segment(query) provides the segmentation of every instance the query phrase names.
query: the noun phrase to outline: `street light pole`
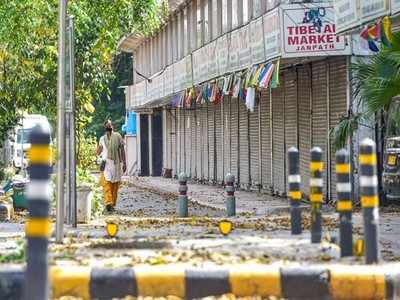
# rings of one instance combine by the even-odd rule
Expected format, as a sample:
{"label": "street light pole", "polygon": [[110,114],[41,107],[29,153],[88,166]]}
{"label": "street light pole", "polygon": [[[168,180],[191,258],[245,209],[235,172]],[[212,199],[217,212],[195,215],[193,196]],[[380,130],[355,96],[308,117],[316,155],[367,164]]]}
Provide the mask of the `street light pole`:
{"label": "street light pole", "polygon": [[59,42],[58,49],[59,47],[58,64],[58,91],[57,95],[58,111],[58,129],[57,127],[58,151],[57,176],[57,194],[56,217],[56,242],[61,243],[63,240],[64,208],[64,188],[65,152],[64,150],[65,146],[65,109],[64,105],[65,99],[65,57],[66,53],[65,49],[66,31],[66,18],[67,0],[59,0]]}

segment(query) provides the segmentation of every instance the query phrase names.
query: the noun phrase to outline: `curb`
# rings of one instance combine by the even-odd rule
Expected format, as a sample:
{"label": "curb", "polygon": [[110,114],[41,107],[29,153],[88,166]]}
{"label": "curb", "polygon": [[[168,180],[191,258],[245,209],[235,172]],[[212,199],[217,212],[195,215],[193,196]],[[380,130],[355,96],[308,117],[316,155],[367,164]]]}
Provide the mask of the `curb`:
{"label": "curb", "polygon": [[[154,297],[175,296],[187,299],[199,298],[230,293],[240,297],[257,295],[263,297],[275,296],[290,299],[393,299],[400,296],[400,265],[358,266],[345,266],[341,265],[304,267],[305,266],[254,266],[246,265],[227,268],[213,268],[209,269],[195,268],[184,268],[180,266],[168,266],[156,267],[140,266],[132,268],[121,268],[117,269],[105,268],[73,267],[52,267],[49,271],[49,279],[52,297],[73,296],[85,299],[104,299],[121,298],[127,296],[149,296]],[[23,270],[15,271],[0,271],[0,299],[22,299],[23,294],[24,274]]]}

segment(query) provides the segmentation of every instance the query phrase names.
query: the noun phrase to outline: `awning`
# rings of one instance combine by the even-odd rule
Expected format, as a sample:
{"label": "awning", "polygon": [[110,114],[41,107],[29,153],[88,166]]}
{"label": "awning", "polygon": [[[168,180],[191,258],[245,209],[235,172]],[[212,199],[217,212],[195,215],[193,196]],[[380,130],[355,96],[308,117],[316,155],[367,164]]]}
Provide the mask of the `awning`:
{"label": "awning", "polygon": [[142,42],[146,40],[146,37],[140,34],[136,33],[131,33],[126,36],[122,38],[119,42],[117,47],[118,49],[119,50],[123,52],[132,53]]}
{"label": "awning", "polygon": [[167,105],[170,104],[171,98],[171,96],[167,96],[167,97],[162,98],[151,101],[139,106],[133,107],[132,109],[136,112],[141,113],[151,113],[150,111],[156,108],[159,108]]}

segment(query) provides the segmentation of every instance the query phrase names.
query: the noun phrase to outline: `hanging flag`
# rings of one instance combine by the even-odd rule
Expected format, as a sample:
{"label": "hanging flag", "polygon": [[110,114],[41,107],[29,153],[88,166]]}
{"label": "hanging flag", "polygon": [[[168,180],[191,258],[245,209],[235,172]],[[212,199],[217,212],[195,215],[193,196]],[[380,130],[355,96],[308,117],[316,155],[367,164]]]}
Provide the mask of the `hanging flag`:
{"label": "hanging flag", "polygon": [[274,64],[269,64],[269,65],[265,73],[261,79],[259,83],[259,87],[263,88],[267,88],[271,79],[275,66]]}
{"label": "hanging flag", "polygon": [[379,52],[379,49],[375,42],[371,40],[368,40],[368,45],[370,50],[374,52]]}
{"label": "hanging flag", "polygon": [[369,38],[376,41],[380,39],[381,37],[381,24],[379,19],[378,22],[370,27],[369,26],[368,33]]}
{"label": "hanging flag", "polygon": [[232,97],[237,98],[238,98],[240,90],[241,84],[241,80],[240,76],[236,76],[235,81],[235,83],[233,87],[232,93]]}
{"label": "hanging flag", "polygon": [[274,71],[272,77],[270,87],[273,88],[277,88],[279,86],[279,82],[280,64],[280,59],[278,59],[275,65]]}
{"label": "hanging flag", "polygon": [[390,18],[387,16],[385,16],[381,21],[381,40],[383,44],[387,47],[391,48],[392,46],[393,40],[393,36],[391,22]]}
{"label": "hanging flag", "polygon": [[369,29],[368,26],[365,26],[361,32],[360,33],[360,37],[361,37],[366,40],[370,39],[369,38],[369,34],[368,33]]}
{"label": "hanging flag", "polygon": [[254,87],[250,87],[247,89],[246,98],[246,105],[247,109],[251,112],[254,112],[255,100],[255,89]]}
{"label": "hanging flag", "polygon": [[373,37],[378,36],[375,31],[376,31],[377,26],[372,30],[367,26],[361,31],[360,35],[363,39],[367,41],[369,49],[374,52],[379,52],[379,49],[375,42]]}
{"label": "hanging flag", "polygon": [[197,96],[196,103],[199,103],[200,104],[202,100],[202,88],[203,87],[199,86],[196,88],[197,92]]}
{"label": "hanging flag", "polygon": [[264,68],[264,64],[261,64],[257,69],[251,81],[251,86],[256,87],[258,85],[258,81],[261,73]]}

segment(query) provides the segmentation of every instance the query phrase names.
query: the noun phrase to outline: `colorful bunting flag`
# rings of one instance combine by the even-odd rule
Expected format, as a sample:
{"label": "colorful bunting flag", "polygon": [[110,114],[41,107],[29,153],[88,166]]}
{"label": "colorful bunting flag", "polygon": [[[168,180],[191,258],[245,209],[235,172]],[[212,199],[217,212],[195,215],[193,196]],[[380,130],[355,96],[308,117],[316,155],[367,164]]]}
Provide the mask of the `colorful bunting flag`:
{"label": "colorful bunting flag", "polygon": [[273,88],[277,88],[279,86],[279,82],[280,64],[280,60],[278,60],[275,65],[274,71],[272,77],[270,87]]}
{"label": "colorful bunting flag", "polygon": [[275,66],[276,65],[272,64],[273,63],[269,64],[266,71],[261,79],[259,83],[259,87],[263,88],[267,88],[272,77]]}
{"label": "colorful bunting flag", "polygon": [[387,16],[386,16],[382,19],[381,24],[381,40],[383,44],[387,47],[391,48],[392,46],[393,40],[393,36],[391,22],[390,18]]}

